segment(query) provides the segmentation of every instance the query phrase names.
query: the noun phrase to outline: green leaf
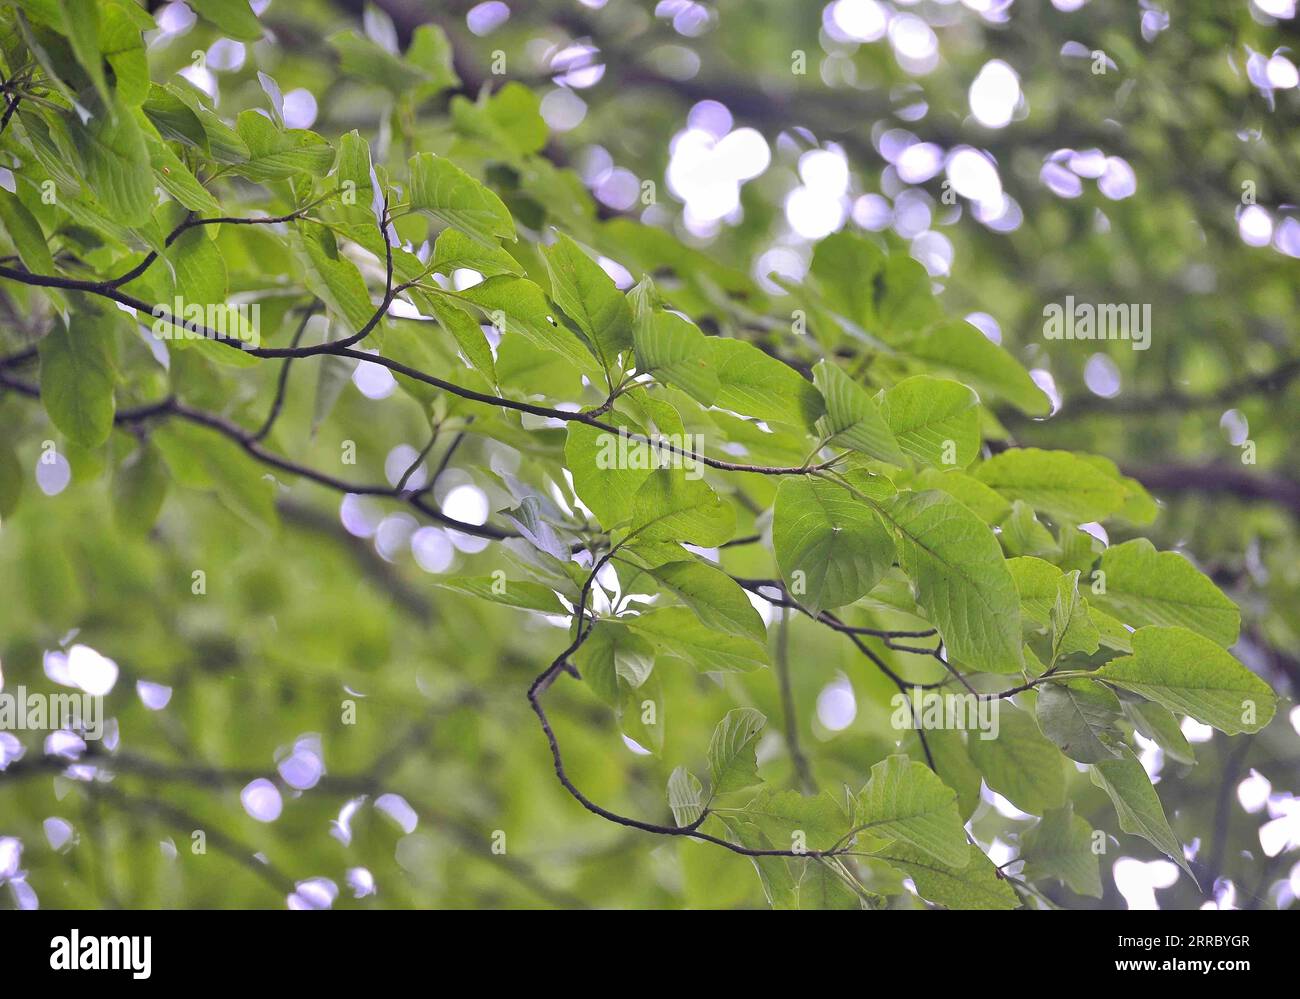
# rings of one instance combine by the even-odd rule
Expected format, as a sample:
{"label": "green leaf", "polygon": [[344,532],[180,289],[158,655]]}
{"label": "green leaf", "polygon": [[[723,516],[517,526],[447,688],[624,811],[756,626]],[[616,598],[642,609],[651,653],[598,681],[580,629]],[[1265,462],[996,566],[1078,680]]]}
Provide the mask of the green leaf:
{"label": "green leaf", "polygon": [[776,790],[764,786],[746,805],[742,814],[760,828],[771,843],[778,844],[778,849],[829,850],[848,835],[851,828],[849,818],[839,803],[827,792],[807,797],[792,789]]}
{"label": "green leaf", "polygon": [[870,396],[834,362],[822,360],[813,369],[814,384],[824,399],[826,413],[817,422],[817,432],[833,446],[845,447],[896,465],[902,465],[905,460],[899,444],[880,410]]}
{"label": "green leaf", "polygon": [[1024,834],[1021,855],[1025,861],[1024,874],[1030,882],[1053,877],[1078,894],[1098,898],[1102,896],[1099,856],[1093,849],[1094,833],[1087,821],[1073,813],[1073,804],[1068,801],[1063,808],[1049,810],[1038,824]]}
{"label": "green leaf", "polygon": [[983,522],[990,525],[999,524],[1010,509],[1005,498],[966,472],[954,470],[941,471],[936,468],[923,468],[916,476],[911,485],[918,491],[937,490],[948,494],[970,510]]}
{"label": "green leaf", "polygon": [[767,635],[761,618],[740,586],[727,574],[709,565],[696,561],[678,561],[656,567],[650,572],[656,579],[681,599],[696,615],[704,625],[727,633],[765,643]]}
{"label": "green leaf", "polygon": [[1093,586],[1094,602],[1118,617],[1125,623],[1137,627],[1149,625],[1184,627],[1203,635],[1227,648],[1236,641],[1240,624],[1240,614],[1235,604],[1180,554],[1173,552],[1158,552],[1149,540],[1140,538],[1105,549],[1098,569],[1104,574],[1104,592],[1097,583]]}
{"label": "green leaf", "polygon": [[456,269],[467,269],[476,271],[486,278],[503,275],[524,276],[524,270],[512,256],[499,246],[481,242],[454,228],[447,228],[438,235],[429,265],[430,270],[451,277]]}
{"label": "green leaf", "polygon": [[1266,683],[1211,640],[1183,628],[1147,626],[1132,634],[1133,655],[1108,662],[1095,674],[1097,678],[1156,701],[1172,711],[1180,712],[1231,735],[1259,731],[1274,717],[1278,698]]}
{"label": "green leaf", "polygon": [[495,193],[445,158],[431,153],[420,153],[409,160],[410,185],[409,200],[412,209],[424,212],[445,224],[459,229],[490,247],[495,246],[498,238],[514,241],[516,237],[513,219],[505,205]]}
{"label": "green leaf", "polygon": [[992,862],[980,851],[972,849],[968,863],[958,869],[944,864],[922,851],[905,843],[897,842],[873,855],[899,869],[912,878],[918,894],[929,902],[952,909],[992,910],[1018,908],[1020,903],[1013,888],[1000,877]]}
{"label": "green leaf", "polygon": [[477,306],[494,326],[507,337],[516,333],[538,348],[558,355],[579,371],[604,381],[603,374],[590,351],[572,331],[558,323],[541,287],[529,280],[504,275],[488,279],[459,293],[459,297]]}
{"label": "green leaf", "polygon": [[703,813],[703,788],[700,780],[684,767],[678,766],[672,771],[667,786],[667,798],[676,824],[679,828],[694,825]]}
{"label": "green leaf", "polygon": [[689,478],[683,469],[663,468],[652,471],[633,498],[630,532],[647,541],[684,541],[703,547],[714,547],[730,539],[735,534],[735,513],[731,504],[723,501],[703,480]]}
{"label": "green leaf", "polygon": [[0,188],[0,221],[13,244],[23,265],[32,273],[48,275],[55,273],[54,263],[46,239],[37,220],[15,194]]}
{"label": "green leaf", "polygon": [[917,601],[940,633],[951,658],[970,667],[996,673],[1018,672],[1023,664],[1019,597],[997,542],[989,528],[957,501],[942,492],[929,491],[921,493],[904,492],[881,506],[886,517],[897,532],[900,563],[916,588]]}
{"label": "green leaf", "polygon": [[1131,749],[1126,746],[1120,748],[1121,759],[1097,763],[1089,767],[1093,783],[1106,792],[1111,799],[1123,831],[1143,837],[1181,866],[1196,881],[1195,877],[1184,856],[1181,844],[1169,826],[1155,788],[1145,770]]}
{"label": "green leaf", "polygon": [[236,122],[237,135],[248,149],[247,159],[230,167],[232,171],[260,183],[289,179],[303,173],[321,176],[334,164],[335,152],[328,142],[313,132],[297,129],[280,129],[269,118],[255,110],[245,110],[238,115]]}
{"label": "green leaf", "polygon": [[67,323],[56,321],[50,331],[39,343],[41,399],[54,425],[74,442],[86,448],[98,447],[106,441],[112,429],[115,410],[114,390],[116,374],[111,342],[115,332],[111,325],[98,316],[82,313],[73,313]]}
{"label": "green leaf", "polygon": [[1048,683],[1039,687],[1036,708],[1037,721],[1043,733],[1068,757],[1081,763],[1095,763],[1119,757],[1115,747],[1122,740],[1115,724],[1121,713],[1121,706],[1117,697],[1105,687],[1089,679],[1080,679],[1062,683]]}
{"label": "green leaf", "polygon": [[926,766],[909,760],[907,756],[895,754],[874,765],[868,782],[858,795],[854,826],[873,835],[901,841],[924,852],[948,867],[961,868],[969,861],[970,849],[958,810],[956,793]]}
{"label": "green leaf", "polygon": [[708,750],[712,794],[716,795],[745,789],[762,782],[757,773],[756,745],[762,730],[766,724],[766,717],[759,711],[748,708],[730,710],[715,728]]}
{"label": "green leaf", "polygon": [[143,225],[151,216],[154,204],[154,188],[152,167],[144,137],[134,116],[125,105],[115,103],[102,108],[84,126],[74,116],[69,120],[69,129],[85,169],[84,188],[103,204],[115,221],[128,226]]}
{"label": "green leaf", "polygon": [[970,388],[958,382],[921,375],[905,379],[886,391],[880,405],[880,411],[903,452],[918,460],[935,466],[966,468],[978,455],[980,444],[978,397]]}
{"label": "green leaf", "polygon": [[778,489],[774,507],[772,541],[781,575],[792,597],[815,615],[823,610],[851,604],[871,591],[893,562],[894,548],[892,539],[872,509],[832,482],[806,477],[784,477]]}
{"label": "green leaf", "polygon": [[1195,753],[1182,731],[1177,719],[1167,708],[1160,704],[1130,695],[1126,695],[1120,699],[1124,713],[1140,734],[1153,741],[1170,758],[1190,766],[1196,763]]}
{"label": "green leaf", "polygon": [[946,322],[907,342],[903,349],[912,356],[949,371],[981,392],[987,392],[1005,399],[1030,416],[1046,416],[1050,411],[1050,400],[1015,359],[999,346],[988,340],[979,329],[964,321]]}
{"label": "green leaf", "polygon": [[1042,815],[1047,809],[1061,806],[1065,799],[1066,785],[1061,752],[1040,731],[1032,716],[1002,700],[998,713],[998,724],[995,738],[986,739],[983,732],[968,739],[968,752],[990,788],[1002,795],[1018,808],[1028,813]]}
{"label": "green leaf", "polygon": [[660,381],[680,388],[703,405],[711,405],[719,394],[720,384],[710,340],[693,323],[673,313],[654,311],[638,318],[634,326],[634,348],[639,370],[652,374]]}
{"label": "green leaf", "polygon": [[98,0],[58,0],[64,33],[79,64],[86,72],[105,104],[110,102],[111,98],[103,69],[99,35],[100,24]]}
{"label": "green leaf", "polygon": [[752,344],[739,340],[715,338],[711,342],[713,368],[718,376],[719,390],[714,402],[717,406],[751,417],[810,428],[826,409],[816,388],[791,367],[771,357]]}
{"label": "green leaf", "polygon": [[863,237],[844,230],[819,241],[814,248],[810,271],[830,308],[864,329],[871,330],[877,327],[875,297],[878,286],[875,279],[885,266],[885,256],[879,248]]}
{"label": "green leaf", "polygon": [[207,428],[172,420],[156,428],[151,438],[162,454],[174,478],[185,487],[214,491],[224,505],[251,525],[263,529],[273,528],[277,523],[274,501],[275,484],[261,465],[248,462],[245,452],[237,443]]}
{"label": "green leaf", "polygon": [[627,300],[604,270],[566,235],[557,233],[556,242],[543,250],[552,285],[552,298],[565,314],[574,321],[592,344],[608,372],[621,351],[632,347],[632,313]]}
{"label": "green leaf", "polygon": [[551,589],[539,583],[526,580],[507,580],[503,574],[492,576],[470,577],[438,576],[430,580],[434,586],[507,606],[554,615],[564,615],[568,613]]}
{"label": "green leaf", "polygon": [[430,295],[422,299],[443,329],[451,333],[461,351],[472,367],[494,383],[497,379],[494,358],[488,341],[478,320],[465,309],[450,299],[442,296]]}
{"label": "green leaf", "polygon": [[1092,654],[1097,651],[1099,644],[1099,632],[1090,619],[1087,603],[1079,594],[1078,587],[1079,570],[1063,573],[1057,583],[1057,595],[1051,611],[1052,637],[1052,659],[1048,666],[1054,666],[1060,658],[1076,653]]}
{"label": "green leaf", "polygon": [[799,909],[804,910],[860,910],[863,906],[861,898],[839,872],[838,861],[819,858],[810,858],[805,862],[804,871],[799,883]]}
{"label": "green leaf", "polygon": [[363,328],[375,313],[377,307],[372,303],[364,280],[355,264],[340,252],[334,232],[322,225],[301,221],[296,228],[299,237],[295,242],[305,281],[311,291],[355,332]]}
{"label": "green leaf", "polygon": [[702,672],[748,672],[768,665],[767,646],[750,639],[720,633],[702,624],[691,611],[683,607],[665,607],[639,616],[624,618],[628,627],[654,644],[663,654],[682,659]]}
{"label": "green leaf", "polygon": [[247,0],[196,0],[192,5],[199,14],[218,28],[227,36],[244,41],[257,41],[262,37],[263,29]]}
{"label": "green leaf", "polygon": [[1066,451],[1047,451],[1034,448],[1012,448],[987,460],[975,469],[976,477],[1009,499],[1022,501],[1060,522],[1076,524],[1103,520],[1121,508],[1126,501],[1126,491],[1118,482],[1098,470],[1091,464]]}
{"label": "green leaf", "polygon": [[[565,450],[565,463],[573,477],[575,492],[606,530],[611,529],[630,519],[636,494],[649,477],[653,468],[653,458],[646,444],[572,421],[568,423]],[[619,461],[620,453],[627,459]]]}

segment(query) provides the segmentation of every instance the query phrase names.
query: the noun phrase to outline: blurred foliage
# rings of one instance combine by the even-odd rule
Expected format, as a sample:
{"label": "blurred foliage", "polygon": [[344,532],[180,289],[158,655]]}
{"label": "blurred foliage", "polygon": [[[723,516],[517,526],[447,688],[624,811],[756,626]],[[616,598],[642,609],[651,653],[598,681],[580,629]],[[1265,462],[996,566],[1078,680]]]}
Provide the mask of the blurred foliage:
{"label": "blurred foliage", "polygon": [[[781,0],[497,4],[273,0],[256,18],[242,0],[145,6],[24,0],[0,5],[4,106],[0,191],[0,653],[4,687],[53,692],[51,653],[88,645],[121,669],[106,705],[114,725],[71,769],[32,732],[0,750],[0,836],[22,848],[0,908],[37,896],[42,907],[269,907],[313,902],[324,878],[339,886],[335,907],[761,907],[771,901],[920,907],[904,876],[932,903],[1123,908],[1113,862],[1163,854],[1120,823],[1105,790],[1047,745],[1070,802],[1043,819],[972,794],[973,751],[941,732],[928,747],[890,727],[895,684],[844,636],[805,617],[768,613],[771,669],[710,673],[655,645],[657,737],[595,682],[591,647],[581,684],[560,675],[546,699],[570,780],[593,802],[656,825],[671,823],[665,788],[679,765],[704,774],[718,719],[748,707],[769,719],[756,753],[766,787],[807,791],[901,780],[893,753],[935,757],[978,846],[1018,879],[935,889],[911,840],[863,844],[875,857],[842,861],[865,889],[857,899],[813,861],[755,861],[706,842],[639,831],[588,813],[562,787],[524,691],[566,644],[566,620],[475,598],[444,584],[529,574],[574,603],[592,560],[559,569],[517,539],[485,546],[438,511],[458,486],[487,500],[490,529],[512,531],[538,513],[563,542],[609,548],[619,526],[582,515],[602,489],[575,482],[574,431],[543,411],[606,402],[599,339],[561,298],[552,227],[626,271],[635,323],[667,321],[656,295],[711,336],[750,341],[805,374],[829,363],[888,400],[908,374],[949,374],[979,391],[976,463],[957,497],[974,508],[978,475],[1002,491],[984,525],[1008,557],[1038,554],[1086,583],[1102,552],[1059,508],[1091,490],[1119,489],[1105,525],[1111,551],[1139,536],[1186,556],[1241,609],[1233,655],[1282,696],[1267,728],[1197,743],[1194,766],[1133,736],[1133,710],[1105,726],[1145,751],[1166,817],[1194,872],[1157,895],[1164,908],[1295,906],[1297,740],[1291,699],[1300,685],[1297,295],[1297,88],[1266,91],[1250,59],[1295,45],[1295,19],[1271,19],[1245,1],[1172,4],[1167,28],[1124,0],[1095,0],[1070,13],[1044,3],[879,5],[934,26],[933,68],[908,72],[886,37],[859,44],[833,28],[833,6]],[[382,370],[330,353],[285,363],[206,342],[149,344],[104,290],[145,302],[257,302],[263,349],[343,340],[362,328],[386,290],[383,194],[391,196],[396,280],[429,279],[443,225],[466,229],[465,266],[499,275],[459,299],[422,288],[358,346],[463,387],[541,407],[542,416],[481,405],[408,377],[382,395]],[[618,426],[700,433],[713,459],[797,467],[826,435],[786,417],[806,383],[764,382],[747,421],[703,407],[690,378],[663,374],[660,391],[626,391],[608,411]],[[667,177],[676,141],[703,100],[765,136],[772,160],[720,222],[692,220]],[[945,172],[908,185],[889,150],[912,140],[987,151],[1021,220],[1015,227],[981,224],[969,199],[945,199]],[[739,580],[789,578],[772,522],[779,477],[709,473],[706,480],[756,543],[723,548],[720,566]],[[1043,308],[1066,300],[1151,304],[1151,349],[1045,340]],[[816,149],[843,157],[842,233],[819,243],[794,226],[788,199]],[[1105,456],[1119,466],[1056,482],[1049,503],[988,479],[1016,445]],[[897,569],[840,614],[859,627],[948,630]],[[1137,191],[1116,201],[1085,178],[1079,197],[1060,198],[1039,177],[1050,157],[1095,148],[1132,166]],[[890,460],[866,446],[849,473],[861,489],[959,488],[938,459]],[[897,231],[865,233],[850,209],[865,194],[927,210],[952,259]],[[1007,128],[985,128],[970,114],[971,81],[992,58],[1015,67],[1023,97]],[[1076,823],[1108,834],[1095,886],[1041,859]],[[922,345],[933,324],[975,312],[993,318],[1004,352],[964,338]],[[276,771],[308,733],[318,736],[326,773],[301,792]],[[682,594],[623,565],[597,596],[601,614],[636,593]],[[870,640],[885,668],[913,683],[938,682],[942,665]],[[272,823],[253,819],[240,792],[261,777],[277,781],[284,809]],[[301,215],[283,224],[199,226],[167,243],[188,216]],[[510,273],[546,289],[572,322],[553,331],[535,306]],[[1245,191],[1272,220],[1272,246],[1242,241]],[[200,425],[138,410],[171,398],[222,423]],[[405,503],[395,483],[427,444],[420,475],[434,486]],[[857,714],[833,732],[818,705],[850,689]],[[1084,369],[1096,353],[1109,358],[1113,398],[1089,390]],[[745,846],[753,828],[715,813],[702,829]],[[487,357],[478,324],[500,308],[508,333]],[[164,259],[116,289],[76,287],[124,275],[149,252]],[[146,708],[137,680],[172,688],[164,710]],[[1092,669],[1116,654],[1083,645],[1072,665]],[[341,498],[339,483],[381,483],[378,496]],[[347,880],[368,870],[378,891],[355,899]],[[34,288],[25,274],[59,274],[74,285]],[[1033,549],[1003,519],[1011,498]],[[983,691],[1019,682],[1013,677],[973,676]],[[60,843],[49,818],[70,822],[74,838]],[[1262,807],[1237,785],[1272,788]],[[450,160],[470,178],[432,175]],[[1194,647],[1197,669],[1222,652]],[[358,198],[331,197],[347,176]],[[628,170],[630,197],[610,180]]]}

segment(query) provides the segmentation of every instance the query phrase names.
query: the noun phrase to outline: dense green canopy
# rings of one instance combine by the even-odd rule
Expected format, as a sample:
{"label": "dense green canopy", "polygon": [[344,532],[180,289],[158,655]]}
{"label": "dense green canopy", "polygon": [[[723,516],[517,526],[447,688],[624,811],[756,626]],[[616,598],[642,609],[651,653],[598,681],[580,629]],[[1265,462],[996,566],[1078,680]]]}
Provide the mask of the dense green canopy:
{"label": "dense green canopy", "polygon": [[[1300,886],[1299,687],[1300,356],[1294,3],[1282,0],[1133,5],[1117,0],[587,2],[487,3],[24,0],[0,12],[0,907],[761,907],[796,908],[1294,907]],[[99,732],[31,715],[73,692],[104,712]]]}

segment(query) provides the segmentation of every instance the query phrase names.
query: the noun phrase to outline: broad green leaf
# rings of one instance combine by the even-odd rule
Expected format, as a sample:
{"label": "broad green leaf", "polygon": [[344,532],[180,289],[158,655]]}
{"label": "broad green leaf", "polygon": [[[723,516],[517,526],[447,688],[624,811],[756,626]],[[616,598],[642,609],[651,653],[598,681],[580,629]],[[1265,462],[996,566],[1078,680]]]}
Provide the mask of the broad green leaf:
{"label": "broad green leaf", "polygon": [[854,826],[873,835],[901,841],[922,851],[947,866],[958,868],[965,866],[969,858],[970,849],[958,810],[956,793],[925,765],[896,754],[874,765],[868,782],[858,795]]}
{"label": "broad green leaf", "polygon": [[813,369],[814,384],[824,399],[826,412],[817,422],[817,432],[833,446],[848,448],[889,463],[901,466],[905,460],[899,444],[880,410],[863,388],[856,383],[834,362],[822,360]]}
{"label": "broad green leaf", "polygon": [[559,355],[578,371],[603,381],[602,370],[589,350],[573,332],[559,323],[541,288],[527,279],[505,275],[488,279],[460,293],[459,297],[477,306],[491,323],[507,340],[512,334],[521,336],[540,349]]}
{"label": "broad green leaf", "polygon": [[564,615],[568,613],[550,588],[538,583],[526,580],[507,580],[503,573],[496,576],[465,577],[445,576],[434,577],[431,581],[435,586],[512,607],[556,615]]}
{"label": "broad green leaf", "polygon": [[1000,522],[1002,544],[1010,556],[1031,556],[1043,559],[1058,560],[1061,554],[1061,547],[1046,526],[1038,520],[1031,506],[1022,500],[1017,499],[1012,504],[1010,510]]}
{"label": "broad green leaf", "polygon": [[754,822],[778,849],[828,851],[846,838],[851,828],[849,818],[839,803],[827,791],[810,797],[789,789],[780,790],[764,787],[757,792],[743,810],[744,816]]}
{"label": "broad green leaf", "polygon": [[186,487],[214,491],[223,504],[251,525],[265,530],[277,524],[274,502],[275,484],[261,465],[248,462],[246,454],[238,444],[208,428],[173,420],[157,428],[151,438],[162,454],[174,478]]}
{"label": "broad green leaf", "polygon": [[1063,758],[1057,747],[1042,734],[1033,717],[1003,700],[998,713],[998,725],[995,737],[986,739],[983,733],[969,738],[967,748],[972,760],[982,773],[987,785],[1024,812],[1041,815],[1049,808],[1059,807],[1064,803],[1066,788]]}
{"label": "broad green leaf", "polygon": [[196,0],[192,5],[200,15],[220,29],[224,35],[245,41],[256,41],[261,38],[263,30],[261,25],[249,4],[249,0]]}
{"label": "broad green leaf", "polygon": [[1099,631],[1091,622],[1087,603],[1078,591],[1078,569],[1061,575],[1057,583],[1057,595],[1051,611],[1052,639],[1052,659],[1048,666],[1054,666],[1060,658],[1076,653],[1092,654],[1097,651],[1099,644]]}
{"label": "broad green leaf", "polygon": [[727,574],[711,566],[698,561],[678,561],[656,567],[651,572],[654,578],[676,595],[692,610],[704,625],[727,633],[765,643],[767,635],[761,618],[740,586]]}
{"label": "broad green leaf", "polygon": [[1210,639],[1183,628],[1147,626],[1132,634],[1133,655],[1109,661],[1095,674],[1098,679],[1137,693],[1230,735],[1261,730],[1273,717],[1278,699],[1267,684]]}
{"label": "broad green leaf", "polygon": [[1120,701],[1107,688],[1089,679],[1080,679],[1062,683],[1048,683],[1039,687],[1036,708],[1037,721],[1043,733],[1068,757],[1081,763],[1095,763],[1119,757],[1115,747],[1122,740],[1115,724],[1121,713]]}
{"label": "broad green leaf", "polygon": [[57,0],[61,10],[64,33],[79,64],[89,77],[104,103],[109,104],[111,97],[103,69],[99,33],[100,29],[99,6],[98,0]]}
{"label": "broad green leaf", "polygon": [[847,605],[866,595],[890,567],[894,554],[894,543],[877,516],[868,506],[844,489],[828,481],[806,477],[787,477],[781,481],[774,507],[772,541],[782,578],[793,598],[815,615],[823,610]]}
{"label": "broad green leaf", "polygon": [[735,533],[735,513],[731,504],[722,500],[703,480],[690,478],[681,468],[661,468],[651,472],[634,496],[629,531],[642,540],[657,541],[684,541],[704,547],[716,546],[730,539]]}
{"label": "broad green leaf", "polygon": [[863,906],[862,899],[839,872],[838,861],[819,858],[811,858],[804,862],[804,871],[799,883],[799,909],[804,910],[860,910]]}
{"label": "broad green leaf", "polygon": [[667,799],[674,818],[675,824],[679,827],[689,826],[698,821],[703,812],[703,788],[700,780],[684,767],[678,766],[672,771],[667,786]]}
{"label": "broad green leaf", "polygon": [[994,456],[977,467],[974,472],[977,478],[1011,500],[1022,500],[1057,521],[1073,524],[1101,521],[1120,509],[1127,497],[1124,487],[1089,463],[1066,451],[1046,451],[1034,448],[1013,448]]}
{"label": "broad green leaf", "polygon": [[1240,624],[1240,614],[1235,604],[1180,554],[1173,552],[1158,552],[1149,540],[1138,538],[1106,549],[1101,558],[1099,582],[1092,587],[1092,600],[1127,624],[1137,627],[1148,625],[1184,627],[1203,635],[1227,648],[1236,641]]}
{"label": "broad green leaf", "polygon": [[320,136],[307,130],[295,129],[280,129],[268,117],[254,110],[245,110],[238,115],[236,125],[238,136],[248,149],[247,159],[230,166],[231,170],[259,183],[288,179],[303,173],[322,176],[332,165],[336,156],[333,148]]}
{"label": "broad green leaf", "polygon": [[435,295],[422,296],[422,301],[436,318],[442,328],[451,334],[466,359],[475,370],[495,384],[497,378],[494,359],[490,346],[479,322],[470,312],[448,297]]}
{"label": "broad green leaf", "polygon": [[1073,804],[1068,801],[1063,808],[1049,810],[1037,825],[1024,834],[1021,855],[1025,861],[1024,874],[1031,882],[1054,877],[1077,894],[1102,898],[1099,857],[1094,848],[1094,833],[1087,821],[1073,813]]}
{"label": "broad green leaf", "polygon": [[357,266],[340,251],[334,233],[324,226],[304,221],[298,224],[296,245],[304,279],[311,291],[329,306],[333,313],[346,322],[353,332],[359,331],[370,321],[376,310]]}
{"label": "broad green leaf", "polygon": [[997,542],[990,529],[955,499],[939,491],[902,493],[882,505],[883,514],[897,533],[900,563],[914,584],[918,602],[938,629],[951,658],[972,668],[998,673],[1018,672],[1022,665],[1022,651],[1019,598]]}
{"label": "broad green leaf", "polygon": [[923,468],[911,483],[917,491],[936,490],[947,493],[969,509],[986,524],[993,525],[1000,523],[1011,508],[1005,498],[966,472],[955,470],[940,471],[936,468]]}
{"label": "broad green leaf", "polygon": [[16,195],[0,188],[0,221],[13,244],[23,265],[32,273],[48,275],[55,273],[54,263],[45,237],[38,221]]}
{"label": "broad green leaf", "polygon": [[712,795],[742,790],[762,782],[757,773],[756,744],[767,719],[762,713],[749,707],[730,710],[715,728],[708,750]]}
{"label": "broad green leaf", "polygon": [[1195,877],[1184,856],[1182,846],[1170,827],[1153,784],[1142,765],[1129,747],[1125,746],[1120,749],[1121,759],[1092,764],[1089,769],[1093,783],[1105,791],[1111,799],[1116,811],[1121,829],[1128,833],[1142,836],[1181,866],[1195,881]]}
{"label": "broad green leaf", "polygon": [[958,382],[921,375],[905,379],[884,392],[879,409],[903,452],[918,460],[935,466],[965,468],[978,456],[980,444],[978,397],[970,388]]}
{"label": "broad green leaf", "polygon": [[524,270],[513,257],[498,245],[483,243],[468,236],[457,228],[443,229],[436,239],[429,269],[449,277],[458,269],[467,269],[476,271],[486,278],[509,274],[520,277],[524,276]]}
{"label": "broad green leaf", "polygon": [[103,444],[111,432],[115,410],[114,389],[116,378],[115,364],[111,345],[115,332],[111,324],[100,317],[84,313],[73,313],[67,324],[56,320],[49,333],[39,342],[41,398],[53,424],[77,444],[90,449]]}
{"label": "broad green leaf", "polygon": [[627,300],[604,270],[567,236],[561,233],[554,244],[543,251],[551,281],[553,299],[565,314],[576,323],[594,347],[605,368],[609,370],[620,352],[632,347],[632,313]]}
{"label": "broad green leaf", "polygon": [[715,402],[717,406],[751,417],[810,428],[824,412],[824,403],[816,388],[792,368],[745,341],[715,338],[710,342],[713,367],[719,381],[719,390]]}
{"label": "broad green leaf", "polygon": [[959,869],[945,865],[928,854],[908,844],[896,842],[873,856],[899,869],[912,878],[918,894],[929,902],[952,909],[996,910],[1019,908],[1020,902],[1010,884],[1003,880],[990,860],[981,851],[971,850],[968,862]]}
{"label": "broad green leaf", "polygon": [[408,166],[410,179],[409,203],[412,209],[425,212],[445,224],[457,228],[492,248],[499,238],[513,241],[517,238],[512,217],[501,199],[491,190],[445,158],[431,153],[420,153],[410,159]]}
{"label": "broad green leaf", "polygon": [[648,445],[631,438],[575,422],[568,423],[565,450],[565,463],[573,477],[575,492],[605,529],[612,529],[632,517],[633,499],[651,474],[654,459]]}
{"label": "broad green leaf", "polygon": [[747,672],[765,667],[768,663],[767,646],[750,639],[720,633],[702,624],[691,611],[683,607],[664,607],[639,616],[624,619],[628,627],[654,644],[663,654],[685,660],[701,672]]}
{"label": "broad green leaf", "polygon": [[862,236],[843,230],[818,242],[814,248],[810,271],[830,308],[865,329],[872,330],[876,325],[876,308],[875,297],[878,287],[875,279],[885,266],[885,255],[877,246]]}
{"label": "broad green leaf", "polygon": [[926,333],[908,341],[903,348],[910,355],[952,373],[978,390],[1005,399],[1030,416],[1046,416],[1050,410],[1050,400],[1018,362],[1002,348],[988,340],[979,329],[964,321],[951,321],[940,324]]}
{"label": "broad green leaf", "polygon": [[85,170],[85,187],[107,210],[115,221],[127,226],[141,225],[150,218],[154,203],[154,186],[152,168],[144,136],[131,110],[122,103],[97,108],[97,113],[84,126],[74,115],[69,121],[69,129]]}
{"label": "broad green leaf", "polygon": [[654,311],[637,319],[634,329],[634,348],[639,370],[653,374],[656,379],[679,388],[701,403],[711,405],[719,395],[720,384],[711,340],[689,321],[673,313]]}

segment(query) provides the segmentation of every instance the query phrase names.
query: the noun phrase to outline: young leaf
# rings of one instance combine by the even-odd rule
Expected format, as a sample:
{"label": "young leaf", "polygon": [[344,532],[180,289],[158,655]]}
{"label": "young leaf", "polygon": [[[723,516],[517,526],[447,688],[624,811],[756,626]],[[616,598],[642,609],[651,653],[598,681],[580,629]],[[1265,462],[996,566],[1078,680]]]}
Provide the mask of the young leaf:
{"label": "young leaf", "polygon": [[715,405],[747,416],[810,428],[825,411],[823,400],[815,387],[792,368],[745,341],[715,338],[710,341],[713,365],[719,384]]}
{"label": "young leaf", "polygon": [[647,310],[636,319],[633,332],[638,370],[652,374],[659,380],[679,388],[703,405],[711,405],[719,394],[720,384],[710,340],[691,322],[673,313]]}
{"label": "young leaf", "polygon": [[993,910],[1019,908],[1020,902],[1011,885],[1000,877],[992,862],[980,851],[971,849],[969,862],[959,868],[944,864],[923,851],[902,842],[896,842],[872,855],[899,869],[912,878],[918,894],[927,901],[953,909]]}
{"label": "young leaf", "polygon": [[708,750],[712,793],[716,795],[745,789],[762,782],[757,773],[756,745],[760,734],[766,723],[766,717],[755,709],[743,708],[730,710],[715,728]]}
{"label": "young leaf", "polygon": [[703,480],[689,478],[680,468],[662,468],[652,471],[638,490],[633,500],[629,530],[643,540],[656,541],[684,541],[704,547],[713,547],[730,539],[735,534],[735,512],[730,503],[723,502]]}
{"label": "young leaf", "polygon": [[703,812],[703,789],[700,780],[684,767],[678,766],[672,771],[667,786],[667,798],[677,827],[690,826],[698,820]]}

